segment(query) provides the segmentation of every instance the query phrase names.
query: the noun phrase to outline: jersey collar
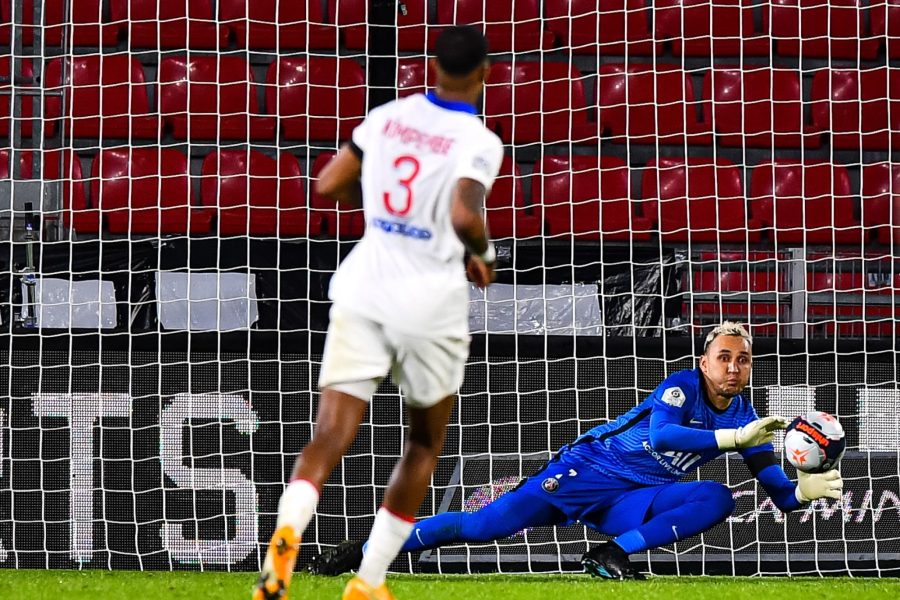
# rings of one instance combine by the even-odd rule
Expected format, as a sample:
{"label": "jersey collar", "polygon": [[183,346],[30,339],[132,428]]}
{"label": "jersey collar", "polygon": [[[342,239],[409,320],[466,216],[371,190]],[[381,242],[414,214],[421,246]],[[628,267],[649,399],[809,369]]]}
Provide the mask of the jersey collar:
{"label": "jersey collar", "polygon": [[439,98],[434,92],[429,92],[425,94],[426,99],[436,106],[449,110],[463,112],[471,114],[477,114],[477,110],[476,107],[465,102],[457,101],[452,101]]}

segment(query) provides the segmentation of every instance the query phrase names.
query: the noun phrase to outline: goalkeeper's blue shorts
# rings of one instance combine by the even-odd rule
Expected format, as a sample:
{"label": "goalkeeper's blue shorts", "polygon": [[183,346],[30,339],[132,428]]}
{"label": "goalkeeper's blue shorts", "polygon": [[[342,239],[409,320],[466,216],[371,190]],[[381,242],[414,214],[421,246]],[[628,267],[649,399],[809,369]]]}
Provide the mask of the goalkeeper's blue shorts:
{"label": "goalkeeper's blue shorts", "polygon": [[552,505],[568,519],[564,524],[581,523],[609,535],[616,535],[642,524],[656,496],[683,484],[675,483],[647,486],[603,474],[592,467],[563,453],[544,467],[541,471],[525,480],[511,493],[532,498],[536,503]]}

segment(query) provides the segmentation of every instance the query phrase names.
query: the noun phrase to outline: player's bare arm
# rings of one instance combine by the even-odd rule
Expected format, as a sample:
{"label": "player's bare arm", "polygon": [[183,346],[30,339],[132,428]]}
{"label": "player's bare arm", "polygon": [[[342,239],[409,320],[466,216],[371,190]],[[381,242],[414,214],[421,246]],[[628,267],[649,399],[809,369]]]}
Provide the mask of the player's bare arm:
{"label": "player's bare arm", "polygon": [[454,230],[470,254],[467,266],[467,273],[474,283],[483,289],[495,279],[494,266],[496,258],[489,240],[486,224],[482,216],[484,199],[486,194],[484,185],[471,179],[463,178],[457,182],[451,210],[451,219]]}
{"label": "player's bare arm", "polygon": [[354,207],[362,206],[362,198],[359,178],[360,178],[362,162],[360,157],[350,144],[344,144],[334,159],[328,162],[321,172],[315,184],[315,189],[318,194],[334,199],[339,203]]}

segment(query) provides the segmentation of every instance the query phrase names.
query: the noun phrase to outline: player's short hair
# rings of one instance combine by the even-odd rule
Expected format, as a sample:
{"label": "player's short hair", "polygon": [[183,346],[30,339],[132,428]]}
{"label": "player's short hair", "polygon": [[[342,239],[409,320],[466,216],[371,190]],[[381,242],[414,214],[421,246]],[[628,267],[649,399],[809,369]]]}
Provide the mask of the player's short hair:
{"label": "player's short hair", "polygon": [[740,337],[748,342],[748,345],[752,347],[753,341],[751,336],[745,327],[740,323],[729,321],[725,321],[709,332],[705,339],[703,350],[704,355],[712,343],[718,336],[729,336]]}
{"label": "player's short hair", "polygon": [[488,54],[488,45],[483,33],[470,26],[452,26],[443,31],[438,38],[435,46],[437,61],[443,71],[450,75],[457,76],[463,76],[469,74],[484,62]]}

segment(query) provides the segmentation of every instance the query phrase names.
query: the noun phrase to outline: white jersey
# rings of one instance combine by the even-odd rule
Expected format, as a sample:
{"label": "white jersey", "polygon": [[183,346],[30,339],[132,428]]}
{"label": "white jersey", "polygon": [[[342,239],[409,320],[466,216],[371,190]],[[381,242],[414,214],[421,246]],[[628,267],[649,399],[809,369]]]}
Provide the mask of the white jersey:
{"label": "white jersey", "polygon": [[457,181],[466,177],[482,183],[489,193],[503,158],[502,141],[486,128],[468,105],[419,94],[385,104],[373,110],[353,132],[352,142],[363,152],[361,180],[366,227],[365,235],[340,266],[331,281],[330,296],[334,302],[375,321],[413,335],[468,336],[468,292],[463,261],[465,249],[451,225],[451,201]]}

